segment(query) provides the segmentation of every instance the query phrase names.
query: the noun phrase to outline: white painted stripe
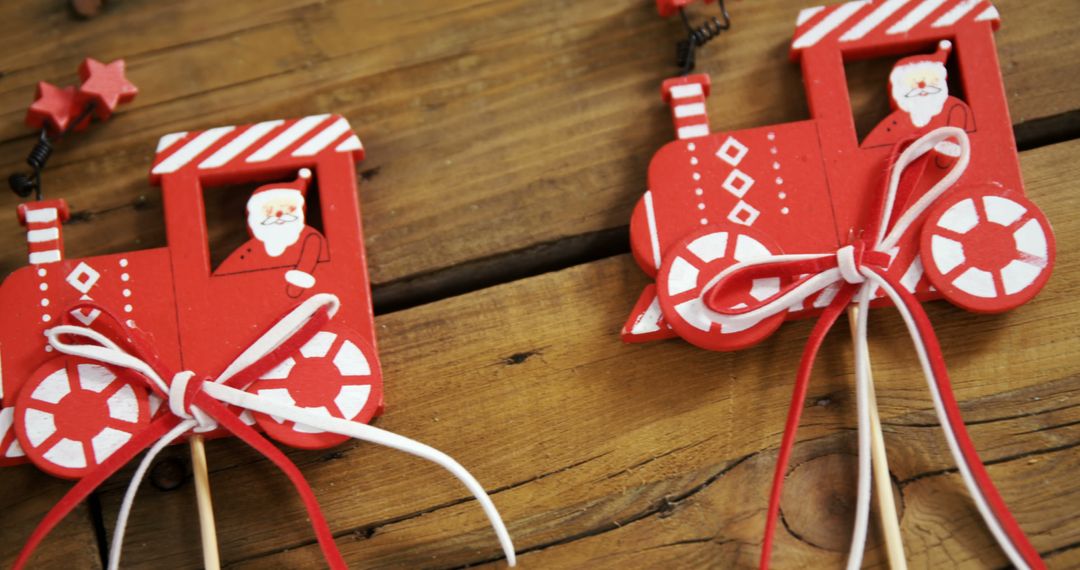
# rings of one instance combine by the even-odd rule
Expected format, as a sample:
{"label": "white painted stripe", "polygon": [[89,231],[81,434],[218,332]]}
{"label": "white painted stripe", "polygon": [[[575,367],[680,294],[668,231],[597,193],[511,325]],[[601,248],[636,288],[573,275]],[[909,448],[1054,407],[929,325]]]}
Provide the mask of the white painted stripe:
{"label": "white painted stripe", "polygon": [[661,264],[661,258],[658,233],[651,191],[647,191],[644,195],[647,219],[650,237],[650,242],[654,259],[655,266],[659,271]]}
{"label": "white painted stripe", "polygon": [[55,208],[39,208],[41,209],[26,210],[25,215],[25,219],[27,223],[42,223],[56,221],[58,214],[58,210]]}
{"label": "white painted stripe", "polygon": [[795,40],[793,47],[795,49],[800,49],[814,45],[842,24],[864,6],[868,4],[871,0],[858,0],[841,5],[836,8],[817,24],[804,34]]}
{"label": "white painted stripe", "polygon": [[694,84],[679,85],[673,86],[670,90],[671,97],[674,99],[686,98],[696,96],[703,96],[703,89],[700,84],[692,83]]}
{"label": "white painted stripe", "polygon": [[947,0],[922,0],[924,1],[910,11],[898,22],[891,27],[886,33],[892,35],[904,33],[908,32],[943,4]]}
{"label": "white painted stripe", "polygon": [[245,162],[262,162],[272,158],[314,128],[328,117],[328,114],[321,114],[302,118],[247,158]]}
{"label": "white painted stripe", "polygon": [[800,11],[797,18],[797,26],[801,26],[823,10],[824,10],[825,6],[817,6],[815,7],[805,8]]}
{"label": "white painted stripe", "polygon": [[705,103],[693,103],[691,104],[679,105],[674,107],[674,116],[677,118],[681,118],[693,116],[704,115],[706,114]]}
{"label": "white painted stripe", "polygon": [[344,141],[335,148],[335,152],[344,152],[349,151],[362,150],[363,148],[362,144],[359,138],[355,134]]}
{"label": "white painted stripe", "polygon": [[707,136],[709,133],[709,126],[705,124],[700,124],[689,126],[678,128],[678,137],[681,139],[693,138]]}
{"label": "white painted stripe", "polygon": [[318,153],[345,133],[349,131],[350,127],[348,121],[343,118],[339,119],[310,139],[299,148],[291,154],[294,156],[312,156]]}
{"label": "white painted stripe", "polygon": [[252,126],[224,146],[200,164],[199,169],[217,168],[227,163],[256,142],[272,130],[284,123],[284,120],[273,120],[259,123]]}
{"label": "white painted stripe", "polygon": [[160,138],[156,150],[157,154],[169,148],[177,141],[185,137],[189,133],[185,132],[179,132],[167,134],[161,137]]}
{"label": "white painted stripe", "polygon": [[152,170],[152,174],[162,174],[174,172],[188,163],[224,136],[235,129],[234,125],[207,130],[203,132],[160,163]]}
{"label": "white painted stripe", "polygon": [[27,238],[28,242],[35,243],[58,240],[59,238],[59,229],[55,227],[42,229],[33,230],[27,231]]}
{"label": "white painted stripe", "polygon": [[975,18],[976,21],[1000,21],[1000,15],[995,6],[991,6],[984,11]]}
{"label": "white painted stripe", "polygon": [[984,0],[963,0],[936,20],[932,25],[933,28],[939,28],[953,25]]}
{"label": "white painted stripe", "polygon": [[61,255],[59,250],[46,250],[48,251],[32,252],[29,255],[29,264],[42,264],[60,261]]}
{"label": "white painted stripe", "polygon": [[900,8],[911,0],[887,0],[876,9],[841,36],[840,41],[844,42],[858,40],[864,37]]}

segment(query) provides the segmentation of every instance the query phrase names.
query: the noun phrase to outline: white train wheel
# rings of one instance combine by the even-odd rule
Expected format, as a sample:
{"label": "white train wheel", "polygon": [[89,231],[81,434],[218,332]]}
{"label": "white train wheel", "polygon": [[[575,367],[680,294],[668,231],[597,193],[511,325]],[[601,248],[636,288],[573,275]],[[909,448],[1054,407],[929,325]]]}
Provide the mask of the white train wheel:
{"label": "white train wheel", "polygon": [[[741,317],[724,316],[708,308],[703,300],[704,288],[720,272],[733,264],[762,258],[779,252],[779,248],[763,235],[753,234],[742,228],[722,230],[708,228],[686,238],[671,248],[665,258],[657,278],[657,293],[664,318],[679,336],[695,345],[706,349],[723,351],[738,350],[759,342],[774,332],[785,318],[784,312],[754,322]],[[778,293],[783,284],[779,277],[757,278],[740,290],[734,290],[723,299],[730,308],[740,308],[756,301],[763,301]]]}
{"label": "white train wheel", "polygon": [[30,460],[42,470],[59,477],[76,479],[103,462],[149,424],[150,417],[147,391],[135,382],[119,377],[111,368],[70,357],[58,357],[40,366],[21,389],[15,407],[14,424],[20,445]]}
{"label": "white train wheel", "polygon": [[920,246],[924,268],[932,284],[951,302],[970,311],[992,313],[1007,311],[1025,303],[1036,295],[1049,279],[1056,253],[1054,239],[1049,222],[1037,206],[1021,194],[988,185],[959,190],[946,198],[930,212],[922,230]]}
{"label": "white train wheel", "polygon": [[[332,323],[319,332],[298,351],[250,386],[248,391],[282,404],[292,405],[317,413],[364,423],[368,423],[380,411],[382,404],[381,372],[375,353],[358,333],[342,325]],[[277,417],[255,413],[255,421],[270,437],[287,445],[308,449],[320,449],[334,446],[346,441],[349,437],[321,431]]]}

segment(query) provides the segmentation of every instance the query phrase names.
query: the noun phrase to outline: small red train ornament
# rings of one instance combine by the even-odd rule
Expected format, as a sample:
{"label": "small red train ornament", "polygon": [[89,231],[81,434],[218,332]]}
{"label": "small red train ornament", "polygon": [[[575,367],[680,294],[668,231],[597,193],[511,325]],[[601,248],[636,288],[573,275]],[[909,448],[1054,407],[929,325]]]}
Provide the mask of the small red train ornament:
{"label": "small red train ornament", "polygon": [[[970,311],[994,313],[1010,310],[1032,299],[1049,280],[1055,257],[1054,237],[1046,216],[1026,197],[993,38],[1001,17],[988,0],[859,0],[801,10],[790,49],[791,60],[801,63],[811,119],[729,132],[712,132],[705,110],[711,85],[708,75],[688,75],[663,82],[662,97],[670,107],[678,138],[655,153],[648,169],[648,189],[635,206],[630,223],[631,247],[637,263],[656,282],[645,287],[621,333],[626,343],[678,337],[708,350],[739,350],[766,339],[787,319],[817,317],[801,361],[774,474],[761,553],[761,568],[768,568],[783,485],[816,354],[830,328],[848,307],[896,306],[907,327],[957,467],[986,525],[1012,564],[1020,569],[1046,567],[993,485],[964,426],[935,333],[919,302],[941,298]],[[870,499],[869,358],[866,346],[866,310],[854,315],[859,462],[855,525],[847,568],[859,568],[862,562]],[[861,139],[857,133],[845,75],[845,61],[872,58],[895,58],[887,86],[892,112]],[[681,10],[690,0],[657,0],[661,16]]]}
{"label": "small red train ornament", "polygon": [[[738,350],[767,338],[784,319],[812,316],[829,303],[837,288],[827,288],[800,308],[753,323],[735,323],[707,305],[701,289],[726,267],[770,254],[834,251],[848,243],[852,234],[868,226],[867,189],[881,187],[894,144],[945,125],[963,128],[971,139],[972,161],[955,189],[921,220],[923,235],[913,230],[900,241],[888,270],[922,300],[944,298],[966,309],[981,312],[1005,312],[1031,299],[1048,280],[1054,258],[1053,235],[1044,214],[1023,195],[1023,184],[992,35],[999,24],[998,12],[989,2],[954,1],[942,2],[859,1],[801,11],[791,50],[792,59],[801,63],[811,111],[810,120],[729,132],[711,132],[705,107],[711,80],[704,74],[666,80],[661,91],[671,110],[678,138],[657,151],[649,165],[649,190],[639,199],[631,220],[631,249],[640,267],[657,282],[645,289],[621,333],[626,342],[640,342],[677,336],[709,350]],[[844,72],[845,60],[915,53],[896,62],[890,77],[890,98],[894,111],[861,141],[857,135]],[[899,197],[905,203],[918,197],[955,162],[955,144],[944,144],[906,176]],[[763,277],[726,296],[727,306],[763,301],[782,289],[779,281]],[[950,93],[945,61],[955,51],[964,100]]]}
{"label": "small red train ornament", "polygon": [[[249,388],[267,398],[365,424],[382,411],[382,381],[377,355],[353,164],[363,158],[363,146],[342,116],[320,115],[287,121],[281,120],[166,135],[159,142],[150,179],[162,187],[168,243],[166,247],[79,259],[65,258],[60,224],[70,215],[63,200],[32,202],[19,206],[20,221],[27,227],[30,265],[13,273],[0,287],[0,303],[10,322],[0,333],[4,388],[0,446],[5,464],[27,459],[56,476],[77,478],[100,463],[147,423],[162,403],[141,386],[106,366],[54,353],[43,332],[62,322],[92,327],[102,312],[98,309],[72,308],[86,301],[111,308],[129,326],[150,335],[164,362],[177,369],[222,370],[268,319],[282,315],[301,298],[319,293],[336,293],[343,301],[330,329],[319,332],[300,350]],[[295,178],[266,184],[252,192],[246,210],[250,239],[214,268],[210,263],[204,203],[204,187]],[[281,443],[306,448],[331,447],[349,438],[257,414],[245,417]],[[306,195],[317,183],[321,205],[321,231],[306,223]]]}
{"label": "small red train ornament", "polygon": [[[164,447],[195,431],[205,437],[237,436],[276,464],[296,487],[327,563],[334,569],[346,567],[315,496],[299,469],[262,435],[294,447],[321,450],[354,438],[404,451],[443,466],[468,488],[488,517],[511,567],[516,561],[512,541],[492,501],[472,475],[448,455],[416,441],[366,424],[383,411],[382,375],[378,359],[355,172],[365,150],[344,116],[326,114],[169,134],[160,139],[149,177],[162,188],[168,244],[164,247],[77,259],[65,258],[61,225],[71,215],[63,199],[29,201],[18,208],[19,220],[26,226],[30,265],[14,272],[0,286],[0,307],[8,317],[0,333],[3,398],[0,413],[0,466],[28,461],[52,475],[79,480],[32,533],[15,565],[21,569],[50,530],[100,483],[146,449],[119,510],[110,561],[118,564],[127,516],[141,480],[154,456]],[[249,194],[244,212],[249,238],[216,266],[211,261],[204,192],[247,192],[250,184],[260,184]]]}

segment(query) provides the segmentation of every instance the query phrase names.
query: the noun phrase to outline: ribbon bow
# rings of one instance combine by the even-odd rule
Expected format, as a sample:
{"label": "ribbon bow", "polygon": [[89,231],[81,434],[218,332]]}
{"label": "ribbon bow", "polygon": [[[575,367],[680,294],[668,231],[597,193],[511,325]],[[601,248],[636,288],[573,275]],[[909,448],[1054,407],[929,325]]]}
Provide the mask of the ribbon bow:
{"label": "ribbon bow", "polygon": [[[783,482],[808,388],[809,377],[822,341],[845,308],[855,299],[859,310],[855,327],[855,361],[858,426],[858,479],[855,524],[847,567],[853,570],[861,566],[867,530],[870,494],[870,424],[867,318],[869,304],[880,288],[898,309],[911,336],[951,453],[984,521],[1011,562],[1018,568],[1045,568],[1044,564],[996,490],[967,433],[950,382],[941,350],[930,321],[918,300],[887,272],[899,240],[918,218],[962,176],[970,161],[970,142],[965,131],[955,127],[941,127],[915,140],[894,159],[887,185],[875,197],[876,218],[863,234],[873,236],[870,241],[857,240],[833,253],[776,255],[732,265],[715,276],[703,289],[702,300],[723,319],[757,321],[800,306],[813,295],[833,286],[840,289],[822,312],[811,333],[802,356],[772,484],[760,568],[768,568]],[[911,164],[935,148],[957,157],[952,167],[934,186],[891,223],[902,174]],[[733,309],[719,306],[727,290],[762,275],[777,276],[791,282],[769,299]]]}
{"label": "ribbon bow", "polygon": [[[331,569],[347,568],[313,492],[301,472],[281,451],[241,419],[236,408],[272,415],[317,429],[387,446],[431,461],[451,472],[475,496],[491,523],[510,566],[516,565],[514,548],[505,525],[486,491],[464,467],[443,452],[408,438],[369,425],[313,413],[297,406],[279,404],[243,390],[309,341],[334,315],[341,304],[336,296],[317,293],[286,314],[234,360],[220,375],[211,379],[187,370],[170,374],[151,344],[133,329],[116,336],[124,340],[119,343],[94,329],[67,325],[55,327],[45,332],[49,342],[58,352],[134,371],[156,396],[167,401],[169,413],[163,413],[78,482],[48,513],[25,543],[14,568],[24,568],[34,550],[50,531],[100,484],[143,450],[149,449],[130,482],[120,508],[108,559],[110,570],[118,568],[126,524],[138,488],[156,454],[189,431],[204,432],[223,427],[271,460],[288,476],[303,501],[322,552]],[[114,316],[97,306],[113,328],[122,330]],[[67,342],[65,338],[81,339],[86,342]]]}

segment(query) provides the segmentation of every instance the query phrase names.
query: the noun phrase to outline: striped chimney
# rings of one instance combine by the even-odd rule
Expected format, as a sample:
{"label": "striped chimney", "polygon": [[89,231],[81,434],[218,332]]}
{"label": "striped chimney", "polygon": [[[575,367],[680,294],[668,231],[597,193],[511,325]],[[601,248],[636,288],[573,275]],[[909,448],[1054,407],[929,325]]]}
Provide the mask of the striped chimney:
{"label": "striped chimney", "polygon": [[677,135],[680,140],[707,136],[709,132],[709,123],[706,111],[706,99],[710,92],[710,80],[708,74],[696,74],[666,80],[662,86],[662,93],[665,101],[671,108]]}
{"label": "striped chimney", "polygon": [[69,219],[70,213],[66,201],[62,199],[38,201],[18,205],[17,211],[20,224],[27,228],[27,238],[29,254],[29,263],[35,265],[57,262],[63,259],[63,244],[61,228],[61,224]]}

